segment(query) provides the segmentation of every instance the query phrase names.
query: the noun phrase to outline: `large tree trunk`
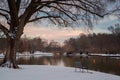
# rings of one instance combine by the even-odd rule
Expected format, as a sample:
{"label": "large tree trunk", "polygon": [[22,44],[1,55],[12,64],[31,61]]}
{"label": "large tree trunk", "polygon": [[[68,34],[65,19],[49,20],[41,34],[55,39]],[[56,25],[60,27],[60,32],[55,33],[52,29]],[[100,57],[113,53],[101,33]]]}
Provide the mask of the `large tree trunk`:
{"label": "large tree trunk", "polygon": [[0,66],[4,67],[6,67],[4,66],[9,67],[8,64],[10,59],[9,54],[10,56],[10,43],[9,45],[10,39],[7,38],[6,43],[7,43],[6,47],[7,45],[5,56],[2,63],[1,62]]}
{"label": "large tree trunk", "polygon": [[3,67],[15,68],[15,69],[20,67],[17,65],[16,58],[16,50],[17,42],[20,40],[12,39],[12,38],[8,40],[7,41],[8,46],[7,44],[7,50],[3,61],[1,65]]}
{"label": "large tree trunk", "polygon": [[[11,45],[10,50],[10,67],[17,68],[19,68],[16,62],[16,53],[17,41],[16,39],[11,39],[10,42],[10,47]],[[19,41],[19,40],[18,39],[18,41]]]}

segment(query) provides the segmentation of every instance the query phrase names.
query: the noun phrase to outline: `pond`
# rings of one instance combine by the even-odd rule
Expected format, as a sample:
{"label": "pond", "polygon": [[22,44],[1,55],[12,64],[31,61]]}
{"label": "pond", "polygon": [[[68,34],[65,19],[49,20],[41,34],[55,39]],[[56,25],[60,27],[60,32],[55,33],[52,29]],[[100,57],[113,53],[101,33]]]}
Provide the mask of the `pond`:
{"label": "pond", "polygon": [[120,58],[116,59],[117,58],[105,57],[96,56],[80,57],[78,56],[74,57],[58,56],[54,57],[56,56],[43,56],[45,57],[37,56],[38,57],[34,56],[25,56],[23,57],[19,57],[17,58],[17,62],[18,64],[31,65],[48,65],[63,66],[70,67],[74,67],[73,64],[74,62],[79,61],[83,63],[87,64],[88,68],[88,69],[102,72],[113,74],[118,75],[120,76]]}

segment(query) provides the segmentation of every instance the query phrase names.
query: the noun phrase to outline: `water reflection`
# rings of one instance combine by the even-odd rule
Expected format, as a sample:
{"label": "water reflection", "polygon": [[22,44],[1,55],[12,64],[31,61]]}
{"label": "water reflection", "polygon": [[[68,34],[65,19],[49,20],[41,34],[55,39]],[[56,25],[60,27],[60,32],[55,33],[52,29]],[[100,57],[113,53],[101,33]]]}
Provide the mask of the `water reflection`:
{"label": "water reflection", "polygon": [[96,57],[98,56],[90,57],[77,57],[79,56],[73,57],[66,57],[64,56],[60,57],[56,56],[58,57],[50,56],[52,57],[48,56],[47,57],[43,56],[45,57],[41,56],[37,57],[33,56],[27,56],[25,57],[18,57],[17,60],[18,64],[37,65],[51,65],[62,66],[73,67],[73,63],[77,61],[79,61],[83,63],[85,64],[83,65],[87,65],[89,69],[97,71],[109,73],[113,74],[120,75],[120,59],[111,58],[107,57]]}
{"label": "water reflection", "polygon": [[34,65],[38,64],[36,65],[52,65],[61,66],[65,66],[64,62],[62,58],[63,57],[42,57],[40,56],[41,57],[30,56],[26,57],[28,56],[24,57],[21,57],[17,58],[18,65],[19,64],[23,64]]}
{"label": "water reflection", "polygon": [[51,57],[53,58],[49,57],[42,57],[43,59],[43,64],[46,65],[52,65],[61,66],[65,66],[64,63],[63,59],[60,57]]}

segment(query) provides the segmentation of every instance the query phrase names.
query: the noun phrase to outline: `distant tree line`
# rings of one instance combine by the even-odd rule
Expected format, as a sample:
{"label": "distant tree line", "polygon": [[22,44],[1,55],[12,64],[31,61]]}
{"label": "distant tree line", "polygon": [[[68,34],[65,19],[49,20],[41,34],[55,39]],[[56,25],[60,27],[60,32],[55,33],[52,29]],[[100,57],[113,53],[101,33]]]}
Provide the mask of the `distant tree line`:
{"label": "distant tree line", "polygon": [[[56,53],[69,52],[80,52],[78,53],[83,52],[88,52],[105,53],[120,53],[120,34],[116,35],[117,34],[99,34],[101,33],[97,34],[93,33],[94,34],[84,35],[84,34],[80,36],[77,38],[71,38],[65,41],[63,46],[62,46],[57,42],[53,41],[49,42],[46,40],[44,40],[40,38],[29,39],[27,38],[22,38],[19,43],[17,47],[18,47],[17,51],[22,53],[23,52],[28,51],[26,52],[34,53],[35,51],[50,52]],[[5,51],[7,45],[6,40],[5,38],[0,38],[0,53]]]}
{"label": "distant tree line", "polygon": [[109,34],[98,34],[92,33],[94,34],[84,35],[79,36],[81,37],[75,38],[70,38],[70,39],[65,41],[65,43],[64,47],[65,51],[70,52],[80,52],[78,53],[83,52],[89,52],[104,53],[120,53],[120,33],[119,35]]}
{"label": "distant tree line", "polygon": [[64,43],[64,47],[65,51],[70,52],[89,52],[104,53],[120,53],[120,24],[116,24],[113,26],[108,27],[108,29],[111,33],[112,34],[102,33],[104,34],[100,33],[98,34],[92,33],[94,34],[84,35],[84,34],[77,38],[70,38],[70,39],[65,41]]}
{"label": "distant tree line", "polygon": [[[108,29],[111,33],[112,34],[108,33],[110,34],[105,33],[101,34],[103,33],[95,34],[96,33],[86,35],[84,34],[83,34],[80,36],[76,38],[71,38],[65,41],[62,47],[58,42],[53,41],[49,42],[46,40],[40,38],[36,38],[30,39],[26,37],[22,38],[18,44],[17,52],[21,52],[21,53],[26,51],[31,53],[35,53],[33,52],[38,51],[46,52],[59,53],[70,52],[75,53],[86,52],[103,53],[120,53],[120,25],[118,24],[116,24],[113,26],[108,27]],[[6,38],[3,36],[1,36],[0,41],[0,53],[5,52],[6,50],[7,43],[6,42]]]}
{"label": "distant tree line", "polygon": [[[22,52],[20,53],[24,52],[28,52],[33,53],[36,51],[48,52],[52,52],[55,53],[53,52],[57,53],[61,53],[61,47],[59,43],[54,41],[49,42],[46,40],[44,40],[40,38],[36,38],[30,39],[26,38],[22,38],[18,44],[17,48],[18,46],[17,52]],[[6,52],[6,45],[7,47],[6,40],[5,38],[0,38],[0,53],[4,52],[5,50]]]}
{"label": "distant tree line", "polygon": [[52,52],[52,53],[61,51],[61,48],[59,43],[54,41],[49,42],[46,40],[44,40],[40,38],[36,38],[32,39],[22,38],[19,43],[18,48],[18,52],[22,52],[29,51],[27,52],[34,53],[36,51],[48,52]]}

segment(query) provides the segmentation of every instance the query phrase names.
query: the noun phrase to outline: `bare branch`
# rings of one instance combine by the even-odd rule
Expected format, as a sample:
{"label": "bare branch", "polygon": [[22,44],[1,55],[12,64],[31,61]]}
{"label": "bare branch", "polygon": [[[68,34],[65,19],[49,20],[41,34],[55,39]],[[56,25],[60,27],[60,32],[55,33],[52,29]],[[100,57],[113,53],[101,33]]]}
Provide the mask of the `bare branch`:
{"label": "bare branch", "polygon": [[68,14],[72,14],[74,17],[74,14],[70,11],[63,8],[62,5],[58,4],[58,5],[60,8],[61,9],[65,12],[68,12]]}
{"label": "bare branch", "polygon": [[[51,16],[53,15],[49,14],[51,13],[41,10],[38,11],[46,14],[46,15]],[[54,17],[48,17],[48,19],[52,22],[54,22],[52,23],[56,25],[55,21],[52,19]],[[61,16],[55,16],[59,18]],[[55,17],[54,19],[56,19]]]}
{"label": "bare branch", "polygon": [[19,11],[20,7],[21,0],[17,0],[16,2],[17,12]]}
{"label": "bare branch", "polygon": [[[55,3],[58,2],[56,0],[53,0],[53,1],[40,1],[36,3],[34,5],[37,5],[39,7],[36,9],[36,11],[39,11],[40,9],[48,5],[50,5],[51,3]],[[59,1],[59,0],[58,1]]]}
{"label": "bare branch", "polygon": [[59,2],[58,4],[69,6],[73,6],[74,7],[79,8],[92,14],[94,14],[100,17],[104,17],[104,16],[98,13],[97,13],[94,11],[87,9],[82,6],[76,4],[68,3]]}
{"label": "bare branch", "polygon": [[114,13],[118,11],[120,11],[120,8],[116,8],[118,9],[115,9],[111,11],[105,13],[104,16],[113,14]]}
{"label": "bare branch", "polygon": [[28,21],[28,22],[32,22],[45,18],[59,18],[59,16],[41,16],[43,17],[36,18]]}
{"label": "bare branch", "polygon": [[4,17],[8,20],[8,15],[0,12],[0,15]]}
{"label": "bare branch", "polygon": [[75,19],[66,12],[65,11],[58,8],[59,7],[51,6],[47,6],[50,7],[55,8],[57,10],[63,13],[67,16],[74,21],[77,21]]}
{"label": "bare branch", "polygon": [[4,9],[0,8],[0,12],[1,11],[8,13],[10,12]]}
{"label": "bare branch", "polygon": [[5,35],[9,38],[9,33],[8,35],[9,30],[4,26],[1,24],[0,23],[0,27],[1,31],[3,31]]}

